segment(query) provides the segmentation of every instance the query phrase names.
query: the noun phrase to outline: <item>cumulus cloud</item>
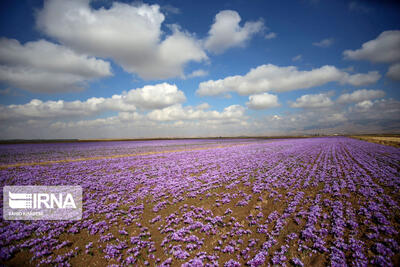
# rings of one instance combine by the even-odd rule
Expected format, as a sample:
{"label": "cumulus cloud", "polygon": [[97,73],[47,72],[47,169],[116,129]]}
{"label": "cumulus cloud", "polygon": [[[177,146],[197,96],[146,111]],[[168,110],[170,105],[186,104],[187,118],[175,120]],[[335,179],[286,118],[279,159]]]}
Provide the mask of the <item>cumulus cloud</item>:
{"label": "cumulus cloud", "polygon": [[369,113],[370,118],[378,118],[376,119],[390,118],[390,113],[393,117],[391,118],[395,120],[399,120],[398,114],[400,114],[400,101],[393,99],[379,99],[374,101],[372,106],[370,108],[372,112]]}
{"label": "cumulus cloud", "polygon": [[210,104],[206,103],[201,103],[201,104],[196,106],[195,108],[198,109],[202,110],[207,109],[209,109],[211,107]]}
{"label": "cumulus cloud", "polygon": [[112,116],[104,118],[93,119],[89,120],[84,120],[65,122],[57,122],[51,123],[50,128],[54,129],[77,128],[99,128],[116,125],[123,123],[141,120],[143,119],[143,115],[142,115],[137,112],[119,112],[117,116]]}
{"label": "cumulus cloud", "polygon": [[225,108],[220,112],[215,110],[205,110],[209,108],[209,106],[206,102],[196,107],[188,106],[184,107],[180,104],[173,105],[162,109],[157,109],[145,114],[141,114],[137,112],[121,112],[116,116],[105,118],[89,120],[83,120],[75,122],[60,122],[52,123],[52,128],[63,128],[70,127],[89,126],[91,127],[96,126],[100,127],[102,126],[124,122],[131,122],[135,121],[135,123],[148,126],[153,126],[158,127],[164,123],[174,122],[180,124],[184,122],[191,122],[198,121],[204,123],[212,123],[227,124],[240,122],[242,120],[248,118],[244,116],[245,108],[239,105],[232,105]]}
{"label": "cumulus cloud", "polygon": [[350,110],[348,114],[349,119],[363,123],[380,124],[386,127],[386,131],[390,132],[396,131],[398,132],[400,121],[398,114],[400,114],[400,102],[396,100],[392,99],[380,99],[376,100],[366,100],[356,104],[355,108]]}
{"label": "cumulus cloud", "polygon": [[82,117],[97,114],[106,111],[132,112],[138,109],[158,109],[184,102],[186,98],[183,92],[179,90],[175,85],[171,85],[166,82],[161,84],[144,86],[143,88],[133,89],[118,95],[113,95],[111,98],[95,97],[90,98],[85,101],[66,101],[62,100],[54,101],[42,101],[35,98],[26,104],[14,105],[0,105],[0,120],[31,119],[57,119],[69,117]]}
{"label": "cumulus cloud", "polygon": [[389,63],[393,62],[400,61],[400,30],[393,30],[391,31],[385,31],[380,34],[376,39],[369,41],[363,44],[361,48],[356,50],[344,50],[343,54],[345,58],[355,60],[367,60],[373,62],[380,62]]}
{"label": "cumulus cloud", "polygon": [[200,77],[207,76],[208,74],[208,72],[202,69],[197,69],[199,70],[196,70],[192,72],[188,75],[183,78],[191,78]]}
{"label": "cumulus cloud", "polygon": [[87,116],[92,115],[104,110],[128,110],[132,111],[136,109],[136,106],[122,105],[120,97],[108,98],[110,99],[92,97],[85,101],[72,101],[68,102],[63,100],[53,101],[43,101],[36,99],[31,100],[29,103],[17,105],[0,106],[1,115],[0,120],[16,120],[37,119],[61,118],[79,116]]}
{"label": "cumulus cloud", "polygon": [[209,109],[211,106],[207,103],[203,103],[198,105],[194,108],[201,110]]}
{"label": "cumulus cloud", "polygon": [[245,115],[245,108],[237,105],[230,106],[221,111],[205,110],[199,107],[185,107],[179,104],[157,110],[157,112],[141,113],[137,111],[124,111],[110,117],[76,120],[66,120],[61,118],[57,120],[40,120],[30,117],[21,120],[3,121],[0,133],[0,138],[102,138],[179,137],[260,135],[307,134],[324,133],[328,134],[339,133],[343,134],[366,133],[389,133],[398,132],[400,121],[398,115],[400,111],[400,102],[392,99],[380,99],[378,100],[366,100],[367,102],[346,108],[333,105],[324,109],[323,112],[317,112],[313,109],[300,109],[292,113],[276,114],[260,117],[250,117]]}
{"label": "cumulus cloud", "polygon": [[[215,17],[214,23],[209,31],[209,35],[205,41],[205,48],[210,51],[216,53],[221,53],[229,48],[233,47],[242,46],[255,34],[261,32],[264,28],[264,24],[262,20],[260,20],[253,22],[247,22],[242,26],[239,25],[241,18],[239,14],[235,11],[231,10],[223,10],[218,13]],[[274,38],[276,36],[271,35],[270,38]]]}
{"label": "cumulus cloud", "polygon": [[348,120],[345,113],[341,112],[343,113],[338,112],[340,113],[333,113],[328,115],[324,117],[324,121],[328,123],[333,123],[331,122],[337,123],[344,122]]}
{"label": "cumulus cloud", "polygon": [[350,74],[329,65],[307,71],[300,71],[296,66],[281,67],[271,64],[263,65],[251,70],[244,76],[239,75],[231,76],[218,80],[210,80],[199,84],[197,94],[201,96],[213,96],[223,94],[230,91],[234,91],[242,95],[255,94],[268,91],[281,92],[290,91],[309,88],[322,85],[327,83],[336,81],[342,84],[348,84],[356,86],[371,84],[376,82],[381,77],[378,72],[372,71],[366,74]]}
{"label": "cumulus cloud", "polygon": [[207,59],[199,40],[189,33],[182,30],[176,25],[171,26],[172,34],[167,35],[161,31],[161,25],[165,18],[158,5],[150,5],[142,3],[134,4],[129,4],[114,2],[109,9],[103,8],[95,9],[91,8],[89,0],[83,1],[70,1],[57,0],[53,1],[45,1],[44,8],[37,13],[37,26],[41,31],[78,51],[99,57],[110,58],[123,67],[125,71],[136,74],[145,79],[161,79],[182,76],[184,65],[192,60],[197,62]]}
{"label": "cumulus cloud", "polygon": [[360,89],[362,90],[357,90],[349,94],[350,93],[340,95],[338,99],[337,100],[338,103],[345,103],[360,102],[374,99],[378,98],[382,98],[385,96],[385,92],[381,90],[374,90]]}
{"label": "cumulus cloud", "polygon": [[322,94],[307,94],[300,97],[296,99],[296,101],[292,103],[290,103],[290,106],[294,108],[323,108],[330,107],[334,104],[328,95],[329,94],[325,94],[321,93]]}
{"label": "cumulus cloud", "polygon": [[386,76],[395,81],[400,81],[400,63],[397,63],[390,66],[387,73],[386,72]]}
{"label": "cumulus cloud", "polygon": [[314,42],[313,45],[318,47],[322,47],[325,48],[331,46],[333,44],[334,40],[333,38],[328,38],[324,39],[318,42]]}
{"label": "cumulus cloud", "polygon": [[143,88],[135,89],[129,91],[121,96],[127,103],[131,103],[140,108],[145,109],[154,109],[167,107],[175,104],[185,102],[186,98],[183,91],[178,90],[177,85],[171,85],[167,83],[160,83],[162,84],[144,86]]}
{"label": "cumulus cloud", "polygon": [[[155,120],[149,119],[148,115],[142,115],[135,112],[129,112],[119,113],[118,115],[105,118],[65,122],[55,122],[50,124],[47,128],[46,136],[55,136],[66,136],[69,138],[82,138],[83,135],[86,138],[99,138],[99,136],[116,138],[137,137],[147,138],[152,137],[180,137],[231,136],[240,135],[247,126],[246,117],[238,117],[226,110],[238,109],[236,108],[228,108],[220,112],[206,113],[197,113],[197,117],[190,114],[195,119],[186,118],[183,116],[181,120]],[[12,132],[15,136],[20,136],[20,133],[16,132],[17,127],[0,129],[0,136],[4,136],[4,134]],[[31,132],[36,133],[40,132],[40,128],[33,128]],[[190,107],[181,107],[185,110],[194,110]],[[99,133],[100,128],[101,136]]]}
{"label": "cumulus cloud", "polygon": [[305,109],[291,113],[281,115],[279,121],[272,116],[267,116],[258,123],[258,129],[253,127],[253,131],[261,132],[270,131],[279,133],[294,134],[304,134],[308,133],[313,134],[336,134],[385,133],[399,132],[400,120],[398,115],[400,112],[400,102],[393,99],[383,99],[379,100],[368,100],[361,102],[354,107],[350,107],[346,109],[341,108],[334,105],[324,109],[324,112],[317,112],[313,109]]}
{"label": "cumulus cloud", "polygon": [[279,101],[278,103],[278,98],[276,95],[265,93],[262,94],[250,95],[249,100],[246,104],[250,109],[266,109],[280,106]]}
{"label": "cumulus cloud", "polygon": [[373,102],[369,100],[365,100],[365,101],[360,102],[356,104],[356,107],[359,108],[363,109],[363,110],[371,108],[373,106]]}
{"label": "cumulus cloud", "polygon": [[[210,110],[210,104],[204,103],[197,106],[184,106],[176,104],[146,112],[138,110],[131,104],[124,109],[121,108],[121,103],[127,103],[127,99],[120,95],[104,99],[95,98],[84,101],[63,102],[34,100],[27,104],[18,106],[0,106],[0,120],[2,124],[0,131],[0,138],[89,138],[164,137],[212,136],[237,135],[248,125],[248,118],[245,114],[246,109],[238,104],[225,107],[222,111]],[[86,115],[95,114],[102,110],[111,110],[113,106],[119,114],[98,118],[82,118],[82,110],[87,110]],[[11,107],[18,110],[19,114],[10,114]],[[114,103],[115,99],[120,99],[120,103]],[[17,115],[10,119],[10,115]],[[105,108],[106,104],[111,105]]]}
{"label": "cumulus cloud", "polygon": [[14,39],[0,38],[0,81],[6,82],[11,86],[35,92],[55,92],[76,91],[82,89],[88,81],[98,78],[106,77],[112,75],[109,62],[85,55],[77,53],[67,47],[42,40],[21,44]]}
{"label": "cumulus cloud", "polygon": [[157,121],[165,121],[188,120],[216,120],[220,121],[229,122],[237,121],[244,118],[245,108],[239,105],[232,105],[227,107],[221,112],[213,110],[207,110],[196,108],[190,106],[184,107],[179,104],[161,109],[154,110],[147,114],[147,116],[150,120]]}
{"label": "cumulus cloud", "polygon": [[347,73],[343,73],[343,76],[341,82],[345,84],[349,84],[355,86],[362,86],[372,84],[379,80],[381,76],[378,71],[369,71],[368,73],[364,74],[361,73],[357,74],[350,75]]}
{"label": "cumulus cloud", "polygon": [[161,10],[165,11],[166,14],[180,14],[181,12],[182,11],[178,8],[174,6],[168,4],[163,6],[162,5]]}

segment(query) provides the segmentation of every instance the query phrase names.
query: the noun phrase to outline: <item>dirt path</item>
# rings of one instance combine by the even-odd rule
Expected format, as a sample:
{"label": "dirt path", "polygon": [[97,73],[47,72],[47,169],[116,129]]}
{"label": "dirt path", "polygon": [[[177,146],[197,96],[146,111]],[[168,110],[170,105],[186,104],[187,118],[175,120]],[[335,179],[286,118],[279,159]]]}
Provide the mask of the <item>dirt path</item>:
{"label": "dirt path", "polygon": [[16,163],[4,165],[0,165],[0,169],[4,169],[9,168],[25,166],[48,165],[59,163],[77,162],[82,161],[95,160],[110,159],[119,158],[132,157],[149,155],[160,154],[179,152],[188,151],[194,151],[212,149],[223,148],[237,146],[243,146],[249,144],[231,144],[229,145],[223,145],[203,147],[199,148],[183,149],[170,150],[156,151],[152,151],[140,153],[130,154],[125,154],[106,156],[86,157],[82,158],[68,159],[48,161],[36,162],[26,162]]}

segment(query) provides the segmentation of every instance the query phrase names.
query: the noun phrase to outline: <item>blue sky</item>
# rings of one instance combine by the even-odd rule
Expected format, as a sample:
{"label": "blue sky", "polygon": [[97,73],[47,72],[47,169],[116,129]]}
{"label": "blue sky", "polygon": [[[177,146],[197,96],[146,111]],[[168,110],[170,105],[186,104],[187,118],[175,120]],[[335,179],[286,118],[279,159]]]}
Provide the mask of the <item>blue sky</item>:
{"label": "blue sky", "polygon": [[331,1],[327,0],[269,1],[46,1],[22,1],[1,1],[0,6],[0,107],[1,117],[0,138],[88,138],[218,136],[338,133],[400,133],[400,5],[393,1]]}

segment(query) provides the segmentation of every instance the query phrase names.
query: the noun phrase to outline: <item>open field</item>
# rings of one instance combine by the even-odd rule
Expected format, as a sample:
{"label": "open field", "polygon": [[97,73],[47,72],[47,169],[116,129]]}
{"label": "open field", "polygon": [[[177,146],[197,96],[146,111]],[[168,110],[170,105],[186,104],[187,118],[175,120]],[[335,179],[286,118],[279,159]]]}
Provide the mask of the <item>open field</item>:
{"label": "open field", "polygon": [[28,266],[56,264],[67,266],[143,265],[156,266],[264,266],[268,265],[305,266],[400,266],[400,149],[345,137],[267,140],[254,139],[154,140],[154,141],[0,145],[0,185],[80,185],[83,189],[83,218],[79,221],[4,221],[1,213],[0,230],[0,263],[10,266]]}
{"label": "open field", "polygon": [[366,141],[381,144],[388,145],[396,147],[400,147],[400,135],[392,136],[374,136],[363,135],[359,136],[353,136],[351,137]]}

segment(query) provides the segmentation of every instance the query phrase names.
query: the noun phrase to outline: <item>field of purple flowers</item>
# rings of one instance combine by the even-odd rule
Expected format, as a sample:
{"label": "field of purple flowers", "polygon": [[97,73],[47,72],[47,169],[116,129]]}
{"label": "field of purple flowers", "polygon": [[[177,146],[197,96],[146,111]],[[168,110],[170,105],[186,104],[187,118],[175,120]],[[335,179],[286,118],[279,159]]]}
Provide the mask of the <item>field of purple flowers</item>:
{"label": "field of purple flowers", "polygon": [[12,266],[28,265],[91,266],[115,265],[120,266],[275,266],[400,266],[400,149],[343,137],[277,140],[231,140],[222,144],[216,140],[121,142],[88,143],[82,146],[74,144],[0,145],[0,163],[30,162],[93,155],[136,154],[141,151],[158,151],[153,154],[49,164],[0,168],[0,185],[80,185],[83,189],[83,218],[79,221],[5,221],[0,218],[0,263]]}

